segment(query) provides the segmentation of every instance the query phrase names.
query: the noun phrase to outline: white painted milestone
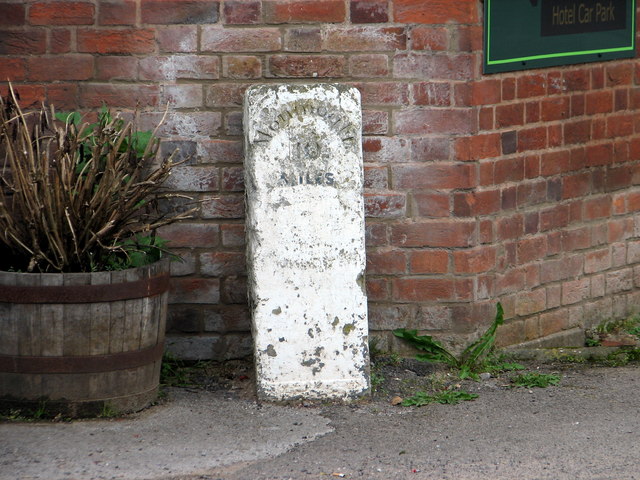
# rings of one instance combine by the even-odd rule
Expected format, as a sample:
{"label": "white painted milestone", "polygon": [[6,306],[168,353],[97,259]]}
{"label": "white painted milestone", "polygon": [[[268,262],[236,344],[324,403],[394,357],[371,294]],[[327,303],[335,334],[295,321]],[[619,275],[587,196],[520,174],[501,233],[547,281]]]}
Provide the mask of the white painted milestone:
{"label": "white painted milestone", "polygon": [[244,109],[247,254],[249,298],[252,315],[258,393],[261,398],[270,400],[313,399],[354,399],[369,393],[369,372],[367,306],[364,279],[365,264],[363,178],[360,95],[356,88],[340,85],[314,84],[310,85],[256,85],[246,92]]}

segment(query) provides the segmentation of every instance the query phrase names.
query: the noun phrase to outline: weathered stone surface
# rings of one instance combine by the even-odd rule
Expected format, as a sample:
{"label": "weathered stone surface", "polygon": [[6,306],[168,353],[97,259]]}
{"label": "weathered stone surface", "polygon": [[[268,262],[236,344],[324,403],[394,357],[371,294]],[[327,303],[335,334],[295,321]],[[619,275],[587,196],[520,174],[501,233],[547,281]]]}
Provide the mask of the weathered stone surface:
{"label": "weathered stone surface", "polygon": [[335,85],[315,84],[311,85],[259,85],[248,89],[245,98],[244,122],[245,136],[245,179],[247,198],[247,259],[259,396],[266,399],[281,400],[300,398],[317,399],[351,399],[365,394],[369,388],[366,295],[364,289],[365,251],[364,236],[363,173],[361,142],[361,113],[359,92],[354,88]]}

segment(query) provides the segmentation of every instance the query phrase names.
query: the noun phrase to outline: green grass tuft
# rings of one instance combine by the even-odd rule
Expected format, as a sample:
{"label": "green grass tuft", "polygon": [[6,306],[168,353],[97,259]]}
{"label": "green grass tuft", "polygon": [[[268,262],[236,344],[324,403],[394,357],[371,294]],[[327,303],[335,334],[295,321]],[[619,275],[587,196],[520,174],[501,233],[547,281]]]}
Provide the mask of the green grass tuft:
{"label": "green grass tuft", "polygon": [[431,395],[426,392],[421,391],[410,397],[403,400],[402,405],[405,406],[424,406],[432,403],[449,404],[457,404],[463,401],[471,401],[478,397],[478,394],[469,393],[464,391],[452,390],[445,390]]}
{"label": "green grass tuft", "polygon": [[516,386],[530,388],[545,388],[549,386],[554,386],[559,384],[560,376],[555,374],[529,373],[525,373],[518,375],[512,379],[513,386]]}

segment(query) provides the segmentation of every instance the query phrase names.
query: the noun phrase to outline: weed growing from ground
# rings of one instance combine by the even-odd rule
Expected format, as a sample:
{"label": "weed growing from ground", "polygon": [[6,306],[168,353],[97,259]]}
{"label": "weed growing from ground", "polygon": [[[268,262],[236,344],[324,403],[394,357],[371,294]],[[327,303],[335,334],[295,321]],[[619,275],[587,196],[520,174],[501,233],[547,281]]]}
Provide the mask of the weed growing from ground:
{"label": "weed growing from ground", "polygon": [[566,363],[579,364],[586,363],[588,359],[583,356],[575,354],[574,349],[568,348],[562,348],[558,349],[552,349],[550,353],[551,358],[555,361],[561,363]]}
{"label": "weed growing from ground", "polygon": [[640,315],[636,314],[623,319],[613,320],[607,320],[602,322],[594,328],[586,330],[586,337],[585,345],[591,347],[600,345],[603,338],[612,334],[628,334],[640,338]]}
{"label": "weed growing from ground", "polygon": [[194,364],[180,360],[167,352],[163,357],[161,369],[160,382],[161,386],[174,387],[189,387],[197,385],[197,382],[192,379],[193,375],[204,367],[207,362],[198,362]]}
{"label": "weed growing from ground", "polygon": [[375,372],[371,372],[370,378],[372,391],[377,391],[380,387],[385,381],[386,380],[384,376],[380,374]]}
{"label": "weed growing from ground", "polygon": [[629,333],[633,335],[638,335],[640,332],[640,315],[633,315],[623,319],[615,320],[611,320],[603,322],[594,329],[598,333],[606,334],[618,332],[622,332]]}
{"label": "weed growing from ground", "polygon": [[98,414],[98,418],[114,418],[119,416],[120,414],[121,413],[110,404],[105,402],[102,407],[102,409],[99,415]]}
{"label": "weed growing from ground", "polygon": [[512,379],[512,384],[515,386],[530,388],[545,388],[549,386],[554,386],[559,384],[560,380],[560,376],[555,374],[546,374],[531,372],[518,375]]}
{"label": "weed growing from ground", "polygon": [[526,367],[520,363],[509,361],[505,355],[499,355],[489,354],[483,361],[479,363],[475,369],[494,374],[513,371],[524,370]]}
{"label": "weed growing from ground", "polygon": [[0,420],[11,421],[28,422],[46,420],[54,418],[48,410],[46,398],[39,401],[37,406],[22,408],[13,408],[7,411],[0,412]]}
{"label": "weed growing from ground", "polygon": [[418,392],[414,395],[401,401],[403,406],[424,406],[432,403],[451,404],[457,404],[463,401],[471,401],[478,397],[479,395],[457,390],[445,390],[431,395],[423,391]]}
{"label": "weed growing from ground", "polygon": [[627,332],[632,335],[634,335],[640,338],[640,325],[636,325],[628,329]]}
{"label": "weed growing from ground", "polygon": [[612,367],[617,367],[624,366],[631,362],[636,362],[640,361],[640,348],[631,348],[627,349],[615,351],[609,354],[605,359],[600,362],[605,366]]}
{"label": "weed growing from ground", "polygon": [[42,400],[44,401],[39,402],[39,404],[35,411],[33,413],[32,418],[35,420],[40,420],[44,418],[47,412],[46,401]]}
{"label": "weed growing from ground", "polygon": [[11,409],[5,413],[0,414],[0,420],[7,421],[30,421],[34,419],[30,417],[31,416],[23,414],[22,409]]}
{"label": "weed growing from ground", "polygon": [[416,359],[423,361],[445,363],[459,370],[461,378],[477,378],[477,372],[484,364],[484,358],[493,348],[496,336],[497,328],[504,323],[504,314],[502,305],[498,302],[496,316],[494,322],[480,338],[466,347],[464,351],[457,357],[439,342],[428,335],[418,335],[417,330],[397,329],[393,331],[394,335],[407,341],[417,349],[425,353],[416,354]]}

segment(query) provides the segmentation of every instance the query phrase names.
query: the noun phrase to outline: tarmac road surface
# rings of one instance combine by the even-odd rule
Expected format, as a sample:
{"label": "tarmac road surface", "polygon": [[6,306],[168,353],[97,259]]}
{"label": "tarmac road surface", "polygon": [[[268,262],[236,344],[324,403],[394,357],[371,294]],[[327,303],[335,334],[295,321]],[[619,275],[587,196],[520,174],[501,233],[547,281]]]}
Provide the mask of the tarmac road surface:
{"label": "tarmac road surface", "polygon": [[0,423],[0,480],[203,480],[368,479],[417,480],[516,479],[627,480],[640,478],[640,366],[614,368],[574,368],[562,371],[561,385],[544,389],[503,389],[494,378],[477,384],[479,399],[454,405],[436,404],[418,408],[393,406],[383,400],[357,405],[291,406],[262,405],[229,392],[171,389],[169,402],[124,419],[80,421],[69,423]]}

